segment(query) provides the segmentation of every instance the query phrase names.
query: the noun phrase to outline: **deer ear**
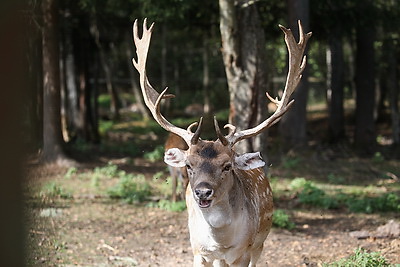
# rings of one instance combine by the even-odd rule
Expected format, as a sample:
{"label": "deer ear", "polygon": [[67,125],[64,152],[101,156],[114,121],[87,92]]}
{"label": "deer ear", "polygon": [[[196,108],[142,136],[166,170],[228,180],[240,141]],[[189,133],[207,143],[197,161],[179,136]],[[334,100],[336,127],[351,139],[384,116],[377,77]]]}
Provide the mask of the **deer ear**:
{"label": "deer ear", "polygon": [[263,161],[259,152],[254,152],[256,153],[246,153],[235,157],[235,164],[238,169],[245,170],[249,170],[259,168],[264,166],[265,162]]}
{"label": "deer ear", "polygon": [[168,150],[167,150],[164,155],[164,162],[173,167],[183,167],[187,164],[185,164],[186,160],[186,153],[183,151],[177,148],[172,148]]}

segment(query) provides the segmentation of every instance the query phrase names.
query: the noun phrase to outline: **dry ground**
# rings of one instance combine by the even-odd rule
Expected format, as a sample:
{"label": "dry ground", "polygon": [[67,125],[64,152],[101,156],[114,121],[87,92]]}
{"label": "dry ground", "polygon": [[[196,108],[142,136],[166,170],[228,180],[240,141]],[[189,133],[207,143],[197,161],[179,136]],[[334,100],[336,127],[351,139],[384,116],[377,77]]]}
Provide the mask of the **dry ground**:
{"label": "dry ground", "polygon": [[[64,179],[65,169],[35,167],[30,171],[28,187],[34,188],[38,184],[51,180],[63,181],[76,187],[72,199],[42,199],[30,196],[27,202],[28,217],[28,245],[29,255],[28,262],[30,266],[191,266],[192,258],[187,225],[187,212],[172,212],[137,204],[126,204],[117,200],[111,200],[105,197],[87,192],[81,178]],[[358,239],[351,236],[350,232],[358,230],[374,231],[377,227],[386,223],[393,218],[400,220],[400,214],[388,214],[372,215],[325,211],[314,209],[292,209],[286,207],[296,224],[295,230],[287,230],[274,228],[265,242],[265,248],[259,261],[259,266],[319,266],[323,263],[330,262],[349,255],[359,246],[372,251],[378,251],[392,263],[400,263],[400,239],[374,238]],[[136,171],[149,175],[165,168],[159,165],[153,168],[151,165]]]}

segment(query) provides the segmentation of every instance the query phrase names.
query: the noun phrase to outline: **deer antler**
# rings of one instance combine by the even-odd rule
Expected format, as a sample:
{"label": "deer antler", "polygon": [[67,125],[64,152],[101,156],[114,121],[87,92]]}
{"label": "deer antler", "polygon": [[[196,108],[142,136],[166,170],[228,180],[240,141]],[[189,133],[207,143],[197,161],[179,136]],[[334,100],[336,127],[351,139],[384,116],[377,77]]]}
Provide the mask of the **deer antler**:
{"label": "deer antler", "polygon": [[174,98],[174,95],[170,94],[166,94],[168,87],[163,90],[160,95],[151,85],[146,74],[146,65],[148,52],[154,24],[153,22],[149,28],[147,28],[147,19],[144,19],[143,26],[143,33],[141,38],[139,38],[137,20],[135,20],[133,27],[133,36],[136,49],[137,59],[136,61],[133,57],[132,62],[134,66],[138,71],[140,76],[140,84],[145,103],[151,112],[152,115],[161,127],[168,131],[176,134],[184,139],[187,144],[196,143],[199,138],[199,134],[201,129],[201,120],[195,133],[191,132],[190,128],[194,125],[193,124],[186,130],[178,127],[172,124],[163,117],[160,110],[160,103],[162,99]]}
{"label": "deer antler", "polygon": [[278,122],[283,115],[295,101],[293,100],[289,101],[292,94],[295,90],[301,80],[302,74],[306,64],[306,57],[304,53],[308,39],[312,36],[311,32],[304,34],[302,25],[300,21],[298,21],[299,31],[299,42],[297,43],[291,30],[284,27],[285,26],[279,25],[279,26],[285,35],[285,42],[287,46],[289,54],[289,68],[284,91],[281,100],[273,99],[267,92],[266,95],[271,101],[277,105],[277,108],[273,114],[268,118],[257,126],[253,128],[245,130],[239,132],[235,132],[236,128],[232,125],[228,124],[223,128],[230,128],[231,132],[226,136],[221,135],[217,122],[215,127],[219,138],[222,143],[232,146],[239,141],[257,135],[262,131]]}

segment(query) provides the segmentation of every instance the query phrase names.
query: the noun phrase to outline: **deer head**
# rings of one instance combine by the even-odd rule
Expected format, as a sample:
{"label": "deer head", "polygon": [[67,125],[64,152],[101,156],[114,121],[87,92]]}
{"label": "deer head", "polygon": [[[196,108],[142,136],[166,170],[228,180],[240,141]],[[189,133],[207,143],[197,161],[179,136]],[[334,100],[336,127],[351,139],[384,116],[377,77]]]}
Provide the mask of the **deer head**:
{"label": "deer head", "polygon": [[[298,22],[300,40],[296,42],[291,30],[279,25],[285,36],[285,41],[289,54],[289,69],[283,94],[281,99],[273,99],[267,92],[266,96],[277,106],[276,111],[268,118],[255,127],[237,132],[234,125],[228,124],[223,127],[229,129],[229,134],[225,136],[221,132],[217,121],[214,117],[215,129],[218,137],[217,141],[206,141],[201,139],[202,118],[197,122],[193,123],[186,129],[175,126],[164,118],[160,111],[160,100],[175,97],[167,92],[167,87],[160,94],[151,86],[146,73],[146,63],[154,22],[148,29],[146,18],[143,24],[143,35],[139,38],[137,20],[134,21],[133,32],[134,42],[136,46],[137,60],[132,59],[133,64],[140,74],[140,83],[145,102],[157,123],[167,131],[174,133],[183,138],[190,148],[186,152],[175,147],[165,152],[164,162],[174,167],[187,167],[191,188],[195,198],[201,208],[208,208],[214,199],[222,198],[224,194],[232,185],[232,176],[234,172],[246,171],[262,167],[266,163],[262,160],[259,152],[254,153],[236,154],[233,148],[238,141],[255,136],[278,122],[282,116],[294,102],[290,97],[296,88],[302,76],[306,61],[306,56],[303,56],[308,39],[311,37],[311,33],[304,34],[300,21]],[[196,132],[191,130],[197,125]],[[217,176],[221,179],[213,179]]]}

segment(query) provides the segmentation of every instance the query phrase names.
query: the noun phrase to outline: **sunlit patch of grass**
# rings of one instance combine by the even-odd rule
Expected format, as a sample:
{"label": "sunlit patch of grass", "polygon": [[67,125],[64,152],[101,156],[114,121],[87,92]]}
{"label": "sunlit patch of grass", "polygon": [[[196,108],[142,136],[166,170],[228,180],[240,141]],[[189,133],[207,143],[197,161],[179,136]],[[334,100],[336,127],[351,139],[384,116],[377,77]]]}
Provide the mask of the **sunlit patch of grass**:
{"label": "sunlit patch of grass", "polygon": [[43,199],[50,199],[59,198],[68,199],[72,198],[72,193],[67,190],[61,185],[54,181],[50,181],[52,182],[45,183],[41,188],[39,192],[39,196]]}

